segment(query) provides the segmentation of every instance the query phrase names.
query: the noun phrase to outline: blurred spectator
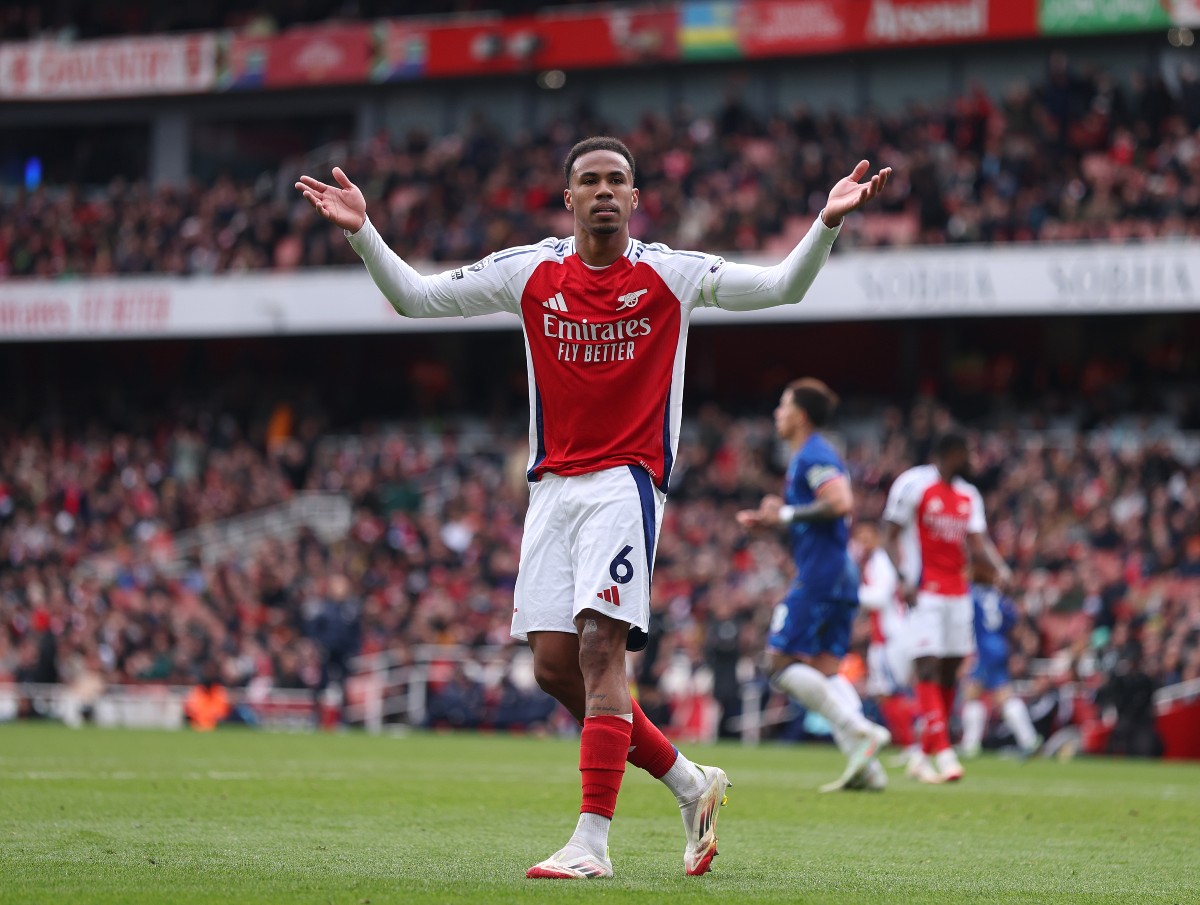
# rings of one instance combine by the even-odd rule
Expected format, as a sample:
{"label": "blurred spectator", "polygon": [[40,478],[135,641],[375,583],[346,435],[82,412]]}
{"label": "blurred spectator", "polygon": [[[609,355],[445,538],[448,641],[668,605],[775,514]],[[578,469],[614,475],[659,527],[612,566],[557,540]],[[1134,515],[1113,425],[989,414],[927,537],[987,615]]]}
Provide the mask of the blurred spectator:
{"label": "blurred spectator", "polygon": [[723,738],[739,737],[740,733],[733,729],[731,721],[741,715],[741,689],[738,674],[738,666],[744,655],[741,646],[741,625],[731,600],[721,597],[714,601],[707,624],[705,638],[705,660],[713,675],[713,697],[723,710],[718,735]]}
{"label": "blurred spectator", "polygon": [[330,576],[327,581],[327,591],[323,600],[313,600],[316,611],[307,622],[305,633],[315,642],[320,653],[322,669],[319,683],[314,689],[314,693],[324,692],[333,683],[340,701],[344,696],[346,679],[350,674],[350,659],[359,652],[361,637],[362,601],[351,595],[351,583],[345,575],[338,573]]}
{"label": "blurred spectator", "polygon": [[557,701],[537,688],[523,688],[518,686],[509,675],[505,674],[500,681],[495,707],[489,721],[495,729],[541,729],[546,727],[557,707]]}
{"label": "blurred spectator", "polygon": [[429,702],[427,720],[429,725],[436,728],[479,728],[485,719],[485,707],[484,692],[480,685],[469,678],[461,664],[456,664],[448,680],[432,691]]}
{"label": "blurred spectator", "polygon": [[1108,752],[1114,754],[1147,757],[1161,756],[1162,744],[1156,732],[1153,696],[1157,683],[1142,668],[1141,650],[1136,643],[1130,643],[1120,651],[1114,669],[1096,695],[1097,704],[1102,710],[1111,712],[1111,716],[1106,714],[1105,721],[1112,729],[1108,743]]}
{"label": "blurred spectator", "polygon": [[232,709],[226,690],[219,680],[215,666],[211,665],[205,668],[205,674],[201,681],[192,688],[185,701],[184,712],[189,725],[198,731],[211,731],[230,716]]}

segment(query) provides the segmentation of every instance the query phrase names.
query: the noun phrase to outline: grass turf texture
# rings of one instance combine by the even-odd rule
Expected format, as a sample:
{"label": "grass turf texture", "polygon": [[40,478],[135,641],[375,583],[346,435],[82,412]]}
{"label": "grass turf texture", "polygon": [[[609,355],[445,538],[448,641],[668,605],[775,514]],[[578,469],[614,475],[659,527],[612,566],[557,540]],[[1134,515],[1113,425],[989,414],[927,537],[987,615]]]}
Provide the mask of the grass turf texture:
{"label": "grass turf texture", "polygon": [[546,902],[917,903],[1011,902],[1200,903],[1200,766],[1107,760],[1017,763],[989,758],[967,764],[967,779],[954,786],[918,787],[894,770],[888,792],[820,795],[813,789],[839,772],[842,760],[830,747],[689,748],[698,761],[723,765],[735,783],[720,821],[721,852],[713,873],[699,879],[682,876],[683,830],[671,794],[632,767],[626,776],[611,842],[616,879],[585,882],[525,881],[524,868],[559,848],[573,828],[578,800],[577,746],[573,741],[470,735],[279,734],[230,730],[210,734],[68,729],[47,725],[0,726],[0,903],[347,903]]}

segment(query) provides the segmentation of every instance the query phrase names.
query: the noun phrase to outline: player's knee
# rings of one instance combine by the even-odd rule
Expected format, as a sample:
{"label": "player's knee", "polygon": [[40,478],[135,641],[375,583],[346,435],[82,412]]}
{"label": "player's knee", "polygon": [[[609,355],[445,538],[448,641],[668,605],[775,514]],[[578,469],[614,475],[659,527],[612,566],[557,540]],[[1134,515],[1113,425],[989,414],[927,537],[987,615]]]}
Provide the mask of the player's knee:
{"label": "player's knee", "polygon": [[612,665],[618,652],[623,658],[624,650],[624,645],[618,646],[614,639],[606,638],[598,638],[589,643],[580,645],[579,660],[579,668],[586,676],[588,672],[607,669]]}
{"label": "player's knee", "polygon": [[780,684],[781,677],[788,667],[797,661],[796,659],[778,654],[772,654],[768,656],[766,664],[766,669],[771,686],[778,690],[784,690]]}
{"label": "player's knee", "polygon": [[570,695],[579,684],[580,680],[577,663],[572,662],[534,662],[534,678],[540,688],[546,693],[559,700]]}
{"label": "player's knee", "polygon": [[913,666],[913,670],[917,680],[923,682],[936,682],[940,681],[940,673],[939,662],[937,658],[929,657],[922,657],[915,660]]}
{"label": "player's knee", "polygon": [[623,668],[626,646],[627,630],[620,633],[602,630],[590,631],[585,630],[580,636],[579,653],[579,667],[584,676],[600,673],[618,667]]}
{"label": "player's knee", "polygon": [[786,668],[786,667],[770,672],[769,683],[771,687],[778,691],[786,693],[782,680],[782,675]]}
{"label": "player's knee", "polygon": [[837,675],[840,667],[840,658],[831,653],[821,653],[810,659],[810,665],[825,676],[830,677]]}

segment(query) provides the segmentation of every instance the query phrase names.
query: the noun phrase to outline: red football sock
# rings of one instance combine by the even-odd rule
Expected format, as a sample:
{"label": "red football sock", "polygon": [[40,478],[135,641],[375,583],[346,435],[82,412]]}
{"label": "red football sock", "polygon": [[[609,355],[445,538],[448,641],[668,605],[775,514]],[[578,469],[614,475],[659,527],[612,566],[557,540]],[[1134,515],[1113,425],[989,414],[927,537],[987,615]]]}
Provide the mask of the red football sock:
{"label": "red football sock", "polygon": [[957,694],[957,688],[956,684],[940,686],[940,690],[945,714],[948,723],[953,713]]}
{"label": "red football sock", "polygon": [[618,794],[625,769],[632,730],[631,721],[618,716],[603,715],[585,718],[581,735],[580,758],[580,771],[582,775],[582,798],[581,813],[592,813],[611,819],[614,813]]}
{"label": "red football sock", "polygon": [[632,730],[628,755],[628,762],[637,767],[647,771],[654,778],[661,779],[674,764],[678,756],[678,751],[646,716],[635,699],[632,703],[633,713]]}
{"label": "red football sock", "polygon": [[934,754],[950,747],[941,688],[936,682],[917,682],[915,686],[917,707],[926,719],[922,735],[922,749],[927,754]]}
{"label": "red football sock", "polygon": [[894,694],[881,699],[880,708],[888,727],[892,734],[894,743],[902,747],[909,747],[914,742],[913,725],[915,716],[912,699],[903,694]]}

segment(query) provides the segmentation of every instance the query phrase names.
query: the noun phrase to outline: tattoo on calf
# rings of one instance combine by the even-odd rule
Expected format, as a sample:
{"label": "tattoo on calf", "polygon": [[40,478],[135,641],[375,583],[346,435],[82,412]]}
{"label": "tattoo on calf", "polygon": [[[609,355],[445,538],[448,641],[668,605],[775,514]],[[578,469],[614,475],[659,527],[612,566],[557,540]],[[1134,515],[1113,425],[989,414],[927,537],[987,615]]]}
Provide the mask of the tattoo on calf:
{"label": "tattoo on calf", "polygon": [[608,703],[609,695],[602,693],[589,693],[586,697],[586,705],[585,709],[586,715],[617,715],[621,709]]}

